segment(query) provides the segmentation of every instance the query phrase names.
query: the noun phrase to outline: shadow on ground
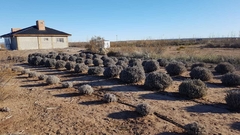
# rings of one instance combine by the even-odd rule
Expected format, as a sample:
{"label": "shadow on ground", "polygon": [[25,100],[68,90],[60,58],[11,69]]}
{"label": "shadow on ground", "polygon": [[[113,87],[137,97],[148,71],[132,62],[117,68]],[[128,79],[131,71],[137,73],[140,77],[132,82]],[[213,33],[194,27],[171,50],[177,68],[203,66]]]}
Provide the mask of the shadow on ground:
{"label": "shadow on ground", "polygon": [[165,132],[157,134],[158,135],[186,135],[186,133],[182,133],[172,132]]}
{"label": "shadow on ground", "polygon": [[240,131],[240,122],[236,122],[232,124],[231,127],[232,129]]}
{"label": "shadow on ground", "polygon": [[[220,104],[212,104],[215,105],[215,106],[200,104],[198,104],[194,106],[187,107],[184,109],[188,112],[203,113],[230,113],[230,111],[226,109],[224,108],[226,107]],[[216,106],[221,106],[219,107],[214,107]]]}
{"label": "shadow on ground", "polygon": [[106,103],[101,100],[97,100],[95,101],[89,101],[81,102],[78,104],[85,105],[101,105]]}
{"label": "shadow on ground", "polygon": [[73,97],[81,96],[81,94],[74,92],[76,93],[69,93],[59,94],[53,95],[56,97],[60,97],[64,98]]}
{"label": "shadow on ground", "polygon": [[110,88],[104,89],[108,91],[121,92],[133,92],[146,91],[139,85],[116,85],[118,86],[114,86]]}
{"label": "shadow on ground", "polygon": [[34,84],[22,85],[19,87],[41,87],[49,85],[46,83],[38,83],[40,84]]}
{"label": "shadow on ground", "polygon": [[122,112],[117,112],[109,114],[108,117],[114,119],[122,120],[126,120],[131,118],[134,119],[140,117],[142,117],[134,111],[120,111]]}
{"label": "shadow on ground", "polygon": [[158,100],[164,100],[175,101],[180,99],[174,97],[175,94],[175,97],[177,93],[162,92],[155,92],[153,93],[141,94],[140,97],[141,99],[145,99]]}

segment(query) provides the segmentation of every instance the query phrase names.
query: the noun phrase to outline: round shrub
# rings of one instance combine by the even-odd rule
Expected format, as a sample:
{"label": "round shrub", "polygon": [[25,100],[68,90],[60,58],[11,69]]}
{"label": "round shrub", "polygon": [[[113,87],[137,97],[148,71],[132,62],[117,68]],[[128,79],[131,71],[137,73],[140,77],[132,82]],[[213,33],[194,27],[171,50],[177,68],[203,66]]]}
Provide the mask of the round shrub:
{"label": "round shrub", "polygon": [[83,63],[79,63],[81,64],[76,64],[74,70],[74,72],[79,73],[86,73],[87,72],[89,67]]}
{"label": "round shrub", "polygon": [[86,84],[87,85],[83,85],[78,88],[79,93],[82,94],[90,95],[95,91],[93,89],[90,85]]}
{"label": "round shrub", "polygon": [[63,82],[62,85],[63,88],[72,88],[73,87],[73,83],[71,82]]}
{"label": "round shrub", "polygon": [[47,77],[46,82],[48,84],[56,84],[60,82],[60,78],[59,78],[56,76],[51,75]]}
{"label": "round shrub", "polygon": [[104,67],[108,67],[114,65],[115,65],[116,62],[111,58],[107,58],[103,60],[103,63]]}
{"label": "round shrub", "polygon": [[207,65],[205,63],[201,62],[200,63],[196,63],[192,64],[191,69],[191,70],[195,68],[196,67],[202,67],[207,68]]}
{"label": "round shrub", "polygon": [[158,62],[153,60],[148,60],[150,61],[146,61],[144,65],[144,69],[145,73],[147,73],[155,71],[159,69],[159,65]]}
{"label": "round shrub", "polygon": [[129,64],[127,64],[131,67],[135,66],[142,67],[142,63],[141,59],[131,59],[130,61],[129,59]]}
{"label": "round shrub", "polygon": [[148,74],[145,80],[144,86],[148,89],[155,90],[163,91],[172,84],[173,80],[172,79],[168,74],[160,72],[153,72],[149,74]]}
{"label": "round shrub", "polygon": [[84,63],[85,59],[81,57],[77,57],[76,59],[76,63]]}
{"label": "round shrub", "polygon": [[28,59],[28,63],[29,65],[33,65],[33,58],[35,57],[29,54]]}
{"label": "round shrub", "polygon": [[215,67],[215,71],[218,73],[223,74],[230,72],[231,73],[235,71],[235,67],[231,64],[227,62],[222,62],[224,63],[220,63]]}
{"label": "round shrub", "polygon": [[33,65],[37,66],[40,65],[41,65],[42,57],[38,56],[36,56],[31,60],[33,61]]}
{"label": "round shrub", "polygon": [[187,70],[184,64],[180,62],[173,62],[169,63],[166,67],[167,73],[172,76],[176,75],[180,75],[186,71],[187,71]]}
{"label": "round shrub", "polygon": [[179,93],[193,99],[195,98],[199,98],[203,97],[207,95],[207,85],[206,87],[205,83],[198,79],[195,79],[191,80],[187,80],[183,82],[179,85]]}
{"label": "round shrub", "polygon": [[120,57],[119,59],[118,57],[118,61],[125,61],[123,62],[127,63],[129,62],[128,58],[124,57]]}
{"label": "round shrub", "polygon": [[77,57],[76,58],[81,56],[78,54],[73,54],[73,56]]}
{"label": "round shrub", "polygon": [[129,67],[121,71],[120,75],[120,79],[122,82],[129,83],[135,83],[141,81],[145,79],[145,75],[144,71],[140,68],[136,66],[132,67]]}
{"label": "round shrub", "polygon": [[152,113],[152,109],[150,105],[145,103],[143,103],[136,106],[136,112],[143,116],[146,116]]}
{"label": "round shrub", "polygon": [[48,75],[40,74],[38,77],[39,80],[46,80],[48,77]]}
{"label": "round shrub", "polygon": [[109,58],[114,59],[112,60],[116,63],[118,60],[116,57],[111,57]]}
{"label": "round shrub", "polygon": [[128,64],[126,62],[122,60],[117,60],[119,61],[115,64],[121,66],[124,68],[124,69],[128,67]]}
{"label": "round shrub", "polygon": [[55,52],[49,52],[46,56],[46,57],[51,59],[55,59],[58,54]]}
{"label": "round shrub", "polygon": [[89,66],[93,65],[93,60],[91,59],[86,59],[84,62],[85,64]]}
{"label": "round shrub", "polygon": [[111,78],[119,76],[120,72],[124,69],[120,66],[113,65],[113,66],[108,67],[104,70],[103,75],[108,78]]}
{"label": "round shrub", "polygon": [[30,71],[30,69],[25,69],[21,71],[22,76],[24,74],[28,74]]}
{"label": "round shrub", "polygon": [[36,72],[32,71],[33,72],[29,72],[28,75],[29,78],[35,78],[39,76],[40,74]]}
{"label": "round shrub", "polygon": [[98,54],[94,54],[92,59],[99,58],[100,60],[102,56]]}
{"label": "round shrub", "polygon": [[109,58],[107,55],[103,55],[101,58],[103,61]]}
{"label": "round shrub", "polygon": [[76,56],[70,55],[69,59],[67,60],[72,61],[74,61],[75,62],[77,58]]}
{"label": "round shrub", "polygon": [[87,53],[86,55],[86,59],[92,59],[93,58],[93,54]]}
{"label": "round shrub", "polygon": [[229,107],[234,110],[239,111],[240,111],[240,90],[231,90],[233,91],[229,91],[226,96],[225,99],[226,102]]}
{"label": "round shrub", "polygon": [[223,85],[228,86],[235,86],[240,85],[240,75],[238,75],[234,73],[228,73],[224,75],[223,75],[221,79]]}
{"label": "round shrub", "polygon": [[55,67],[56,69],[60,69],[65,68],[66,62],[62,60],[58,60],[56,63]]}
{"label": "round shrub", "polygon": [[51,67],[51,68],[55,67],[56,63],[56,60],[54,59],[47,59],[46,63],[45,64],[46,67]]}
{"label": "round shrub", "polygon": [[88,74],[91,75],[99,75],[103,74],[104,70],[104,68],[100,67],[90,67],[88,70]]}
{"label": "round shrub", "polygon": [[78,54],[80,55],[79,56],[83,58],[86,58],[86,54],[82,52]]}
{"label": "round shrub", "polygon": [[58,60],[62,60],[63,56],[58,54],[55,59]]}
{"label": "round shrub", "polygon": [[167,59],[159,59],[157,60],[159,64],[159,66],[164,67],[166,67],[168,64],[169,63]]}
{"label": "round shrub", "polygon": [[208,134],[206,130],[203,126],[198,124],[199,123],[193,122],[195,123],[192,123],[185,125],[185,129],[189,135],[207,135]]}
{"label": "round shrub", "polygon": [[49,59],[46,57],[45,57],[41,60],[40,65],[45,65],[47,60]]}
{"label": "round shrub", "polygon": [[69,60],[69,55],[64,55],[62,58],[62,60],[67,61]]}
{"label": "round shrub", "polygon": [[75,63],[71,61],[70,61],[66,63],[65,67],[67,70],[71,70],[74,69],[75,65]]}
{"label": "round shrub", "polygon": [[108,103],[113,102],[117,102],[118,99],[117,98],[114,94],[106,93],[103,97],[103,101],[107,102]]}
{"label": "round shrub", "polygon": [[93,62],[94,66],[99,66],[103,65],[103,60],[99,58],[94,58]]}
{"label": "round shrub", "polygon": [[208,81],[212,79],[213,78],[213,74],[212,73],[209,69],[202,67],[196,67],[192,69],[190,73],[191,78],[194,79],[199,79],[203,81]]}

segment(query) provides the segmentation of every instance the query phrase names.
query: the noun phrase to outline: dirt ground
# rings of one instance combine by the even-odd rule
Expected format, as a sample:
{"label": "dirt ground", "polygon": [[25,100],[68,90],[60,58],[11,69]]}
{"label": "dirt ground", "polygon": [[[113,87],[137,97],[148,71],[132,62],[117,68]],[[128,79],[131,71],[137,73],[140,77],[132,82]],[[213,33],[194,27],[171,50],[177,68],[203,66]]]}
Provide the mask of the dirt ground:
{"label": "dirt ground", "polygon": [[[132,84],[130,85],[122,84],[119,79],[107,79],[102,76],[92,76],[84,74],[78,74],[68,71],[61,71],[44,67],[33,67],[23,63],[18,63],[13,66],[19,66],[47,75],[55,75],[61,78],[61,82],[70,81],[74,82],[74,88],[62,88],[61,84],[53,85],[46,85],[45,81],[41,81],[36,78],[28,78],[27,75],[21,75],[18,73],[9,74],[4,76],[5,80],[0,83],[1,90],[8,94],[4,99],[0,97],[0,108],[7,107],[11,110],[4,112],[0,112],[0,134],[83,134],[117,134],[122,134],[126,135],[131,134],[184,135],[184,130],[170,122],[162,119],[153,114],[143,117],[136,113],[133,108],[127,104],[133,105],[135,106],[140,103],[147,103],[152,106],[154,111],[164,116],[181,125],[184,125],[195,122],[199,123],[204,126],[210,135],[235,135],[240,134],[240,113],[231,112],[226,105],[224,98],[227,91],[234,89],[239,89],[240,87],[223,87],[220,80],[221,75],[215,74],[214,79],[206,83],[209,89],[207,96],[202,99],[192,100],[185,99],[177,93],[179,84],[185,79],[189,78],[189,71],[179,77],[173,77],[174,82],[172,86],[167,89],[166,92],[159,93],[144,90],[141,84]],[[89,84],[95,89],[94,94],[90,96],[85,96],[77,94],[77,87],[83,84]],[[103,102],[101,98],[106,92],[116,94],[119,100],[126,104],[122,104],[117,102],[108,104]],[[32,50],[30,51],[7,51],[0,52],[1,56],[14,55],[26,56],[30,53],[35,52],[39,50]],[[41,52],[57,51],[58,52],[77,53],[76,48],[70,48],[66,50],[40,50]],[[1,63],[1,66],[8,65],[10,63]],[[162,67],[159,71],[166,72]],[[213,71],[213,67],[208,67]]]}

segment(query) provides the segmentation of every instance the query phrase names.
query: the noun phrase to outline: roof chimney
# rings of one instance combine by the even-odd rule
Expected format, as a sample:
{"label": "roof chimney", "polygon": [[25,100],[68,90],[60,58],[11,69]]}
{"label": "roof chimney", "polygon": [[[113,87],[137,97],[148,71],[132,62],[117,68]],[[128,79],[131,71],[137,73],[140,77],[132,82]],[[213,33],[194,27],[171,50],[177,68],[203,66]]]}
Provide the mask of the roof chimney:
{"label": "roof chimney", "polygon": [[36,25],[38,29],[39,30],[45,30],[45,25],[43,20],[38,20],[36,21]]}
{"label": "roof chimney", "polygon": [[15,32],[21,30],[21,28],[11,28],[11,32]]}

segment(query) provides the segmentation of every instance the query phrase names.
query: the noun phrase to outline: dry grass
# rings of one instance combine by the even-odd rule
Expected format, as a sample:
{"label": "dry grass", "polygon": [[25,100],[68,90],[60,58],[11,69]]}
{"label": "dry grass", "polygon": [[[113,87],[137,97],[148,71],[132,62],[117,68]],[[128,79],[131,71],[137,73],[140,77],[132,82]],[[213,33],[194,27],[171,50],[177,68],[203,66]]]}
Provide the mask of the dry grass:
{"label": "dry grass", "polygon": [[0,75],[0,101],[4,101],[5,100],[9,97],[10,97],[10,96],[12,92],[13,91],[12,86],[9,86],[9,82],[15,75],[11,70],[10,68],[1,68]]}
{"label": "dry grass", "polygon": [[123,56],[133,57],[144,58],[156,58],[154,59],[161,58],[165,58],[169,60],[176,60],[194,62],[216,63],[215,64],[222,62],[228,62],[237,66],[239,66],[240,64],[240,53],[239,49],[227,48],[210,48],[212,49],[207,48],[203,45],[197,45],[177,46],[163,46],[165,45],[159,46],[154,46],[149,45],[145,47],[130,46],[116,47],[109,48],[111,52],[117,52],[117,53],[122,55]]}

